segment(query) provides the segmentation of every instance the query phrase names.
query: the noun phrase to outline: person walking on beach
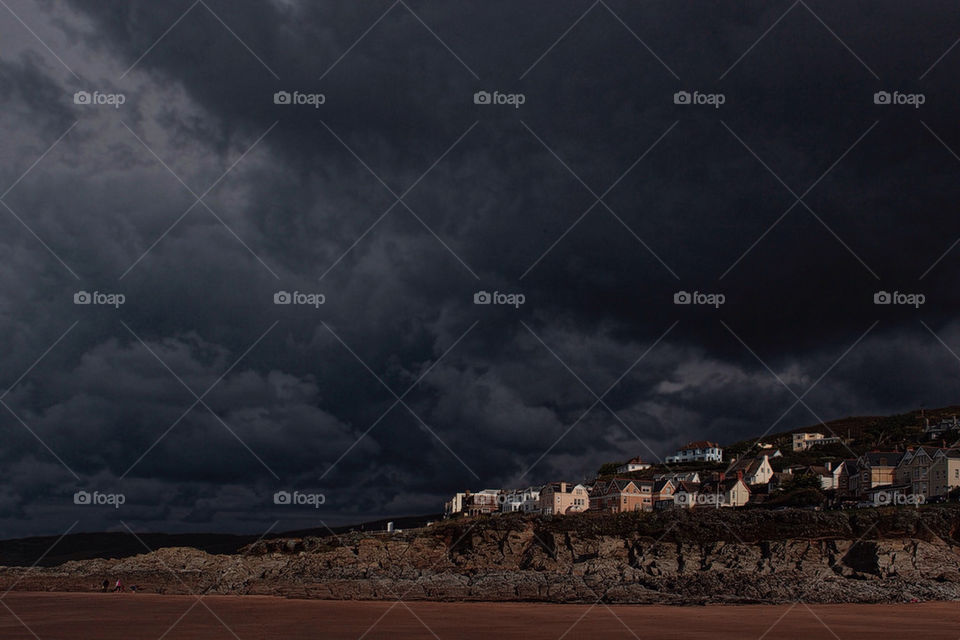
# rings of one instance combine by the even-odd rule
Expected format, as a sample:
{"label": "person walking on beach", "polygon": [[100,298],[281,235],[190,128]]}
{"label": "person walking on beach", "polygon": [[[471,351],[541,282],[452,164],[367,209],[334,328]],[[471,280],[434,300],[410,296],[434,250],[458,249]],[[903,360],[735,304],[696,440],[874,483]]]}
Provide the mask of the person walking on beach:
{"label": "person walking on beach", "polygon": [[104,579],[101,586],[101,590],[104,594],[108,591],[109,583],[108,581],[105,577]]}
{"label": "person walking on beach", "polygon": [[120,577],[116,581],[115,587],[113,591],[115,592],[119,592],[123,591],[123,588]]}

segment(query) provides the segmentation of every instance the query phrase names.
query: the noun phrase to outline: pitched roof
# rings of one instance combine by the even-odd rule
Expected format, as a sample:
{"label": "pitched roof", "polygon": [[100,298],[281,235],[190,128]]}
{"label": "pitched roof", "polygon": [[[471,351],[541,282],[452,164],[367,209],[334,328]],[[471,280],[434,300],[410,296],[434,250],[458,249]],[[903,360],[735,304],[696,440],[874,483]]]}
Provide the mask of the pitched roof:
{"label": "pitched roof", "polygon": [[690,442],[682,448],[682,450],[693,449],[715,448],[719,448],[719,444],[709,441],[704,440],[702,441],[696,441]]}
{"label": "pitched roof", "polygon": [[662,491],[667,485],[674,486],[673,480],[668,479],[661,479],[654,482],[653,490],[656,492]]}
{"label": "pitched roof", "polygon": [[734,477],[735,478],[727,478],[723,480],[705,483],[701,487],[701,492],[705,493],[716,492],[718,489],[725,492],[730,490],[739,483],[741,483],[750,491],[745,482],[738,478]]}
{"label": "pitched roof", "polygon": [[630,479],[622,478],[614,478],[608,481],[596,483],[590,491],[592,496],[599,496],[608,495],[612,493],[639,493],[638,483]]}
{"label": "pitched roof", "polygon": [[807,468],[807,472],[815,474],[824,477],[832,477],[833,471],[824,466],[812,465]]}
{"label": "pitched roof", "polygon": [[745,475],[755,473],[762,464],[766,456],[763,455],[758,457],[744,457],[737,460],[733,461],[726,471],[727,474],[735,473],[738,471],[743,471]]}

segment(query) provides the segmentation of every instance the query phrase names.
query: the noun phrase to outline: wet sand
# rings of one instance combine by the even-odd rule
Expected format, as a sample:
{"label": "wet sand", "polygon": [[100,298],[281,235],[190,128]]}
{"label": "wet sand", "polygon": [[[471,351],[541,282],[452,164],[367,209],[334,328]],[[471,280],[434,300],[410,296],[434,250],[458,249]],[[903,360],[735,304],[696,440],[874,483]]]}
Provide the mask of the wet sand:
{"label": "wet sand", "polygon": [[12,593],[0,599],[0,638],[7,640],[157,640],[202,640],[211,639],[272,640],[380,639],[403,640],[409,638],[531,640],[640,638],[650,640],[774,638],[778,640],[820,638],[861,639],[882,637],[956,640],[960,634],[960,602],[883,605],[766,605],[697,607],[572,605],[520,603],[405,603],[295,600],[254,596],[206,596],[199,603],[195,597],[136,594]]}

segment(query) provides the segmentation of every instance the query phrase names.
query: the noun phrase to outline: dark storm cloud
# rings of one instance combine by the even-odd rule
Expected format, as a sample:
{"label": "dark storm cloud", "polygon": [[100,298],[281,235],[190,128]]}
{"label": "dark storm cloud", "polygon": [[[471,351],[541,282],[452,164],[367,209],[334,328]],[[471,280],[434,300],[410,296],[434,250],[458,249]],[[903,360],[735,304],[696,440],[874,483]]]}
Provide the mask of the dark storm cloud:
{"label": "dark storm cloud", "polygon": [[[85,529],[118,527],[118,514],[71,505],[78,487],[126,493],[122,518],[144,529],[264,530],[279,518],[281,529],[436,509],[452,490],[584,478],[601,463],[637,455],[653,458],[694,437],[729,441],[839,417],[955,403],[957,361],[920,322],[921,318],[955,351],[960,344],[953,290],[960,249],[926,272],[960,234],[954,211],[958,148],[956,51],[929,69],[960,33],[960,21],[941,6],[757,3],[705,8],[700,3],[634,4],[479,3],[470,7],[431,3],[210,2],[75,2],[62,6],[11,5],[78,77],[13,21],[3,27],[16,44],[0,60],[6,144],[0,174],[11,185],[75,120],[78,124],[3,198],[50,250],[10,214],[3,217],[0,316],[7,402],[23,422],[5,412],[10,445],[1,456],[9,481],[0,497],[2,533],[57,532],[79,517]],[[328,495],[319,513],[273,508],[273,491],[298,488]],[[919,311],[872,305],[875,290],[923,291],[929,300]],[[674,291],[723,291],[728,302],[718,310],[673,305]],[[125,293],[120,309],[74,306],[77,289]],[[121,109],[73,105],[74,90],[126,93]],[[525,293],[521,309],[471,304],[480,289]],[[325,293],[321,308],[272,305],[276,290]],[[878,90],[925,93],[923,108],[873,105]],[[673,104],[677,90],[725,94],[721,108]],[[525,94],[522,107],[474,105],[477,90]],[[273,104],[280,90],[325,94],[322,107]],[[32,369],[34,363],[76,320],[77,325]]]}

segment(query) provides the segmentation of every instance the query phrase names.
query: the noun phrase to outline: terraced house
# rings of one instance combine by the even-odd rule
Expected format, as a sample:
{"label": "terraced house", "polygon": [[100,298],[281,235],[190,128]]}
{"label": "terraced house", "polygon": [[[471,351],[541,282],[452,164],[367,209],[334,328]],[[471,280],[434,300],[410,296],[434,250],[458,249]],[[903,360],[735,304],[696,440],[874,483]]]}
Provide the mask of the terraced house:
{"label": "terraced house", "polygon": [[912,495],[921,495],[927,499],[945,495],[953,488],[960,486],[960,450],[929,447],[919,447],[904,454],[896,471],[896,484],[906,486]]}
{"label": "terraced house", "polygon": [[608,481],[597,481],[590,492],[590,510],[617,513],[631,511],[643,511],[652,510],[652,484],[643,482],[617,478]]}
{"label": "terraced house", "polygon": [[931,482],[932,478],[931,469],[939,450],[931,447],[918,447],[917,449],[906,452],[902,457],[895,473],[895,484],[907,487],[907,491],[915,495],[921,495],[925,497],[931,497]]}
{"label": "terraced house", "polygon": [[672,501],[674,489],[674,483],[669,480],[635,480],[619,478],[615,478],[607,482],[600,481],[595,484],[590,493],[590,510],[617,513],[631,511],[652,511],[659,501]]}

